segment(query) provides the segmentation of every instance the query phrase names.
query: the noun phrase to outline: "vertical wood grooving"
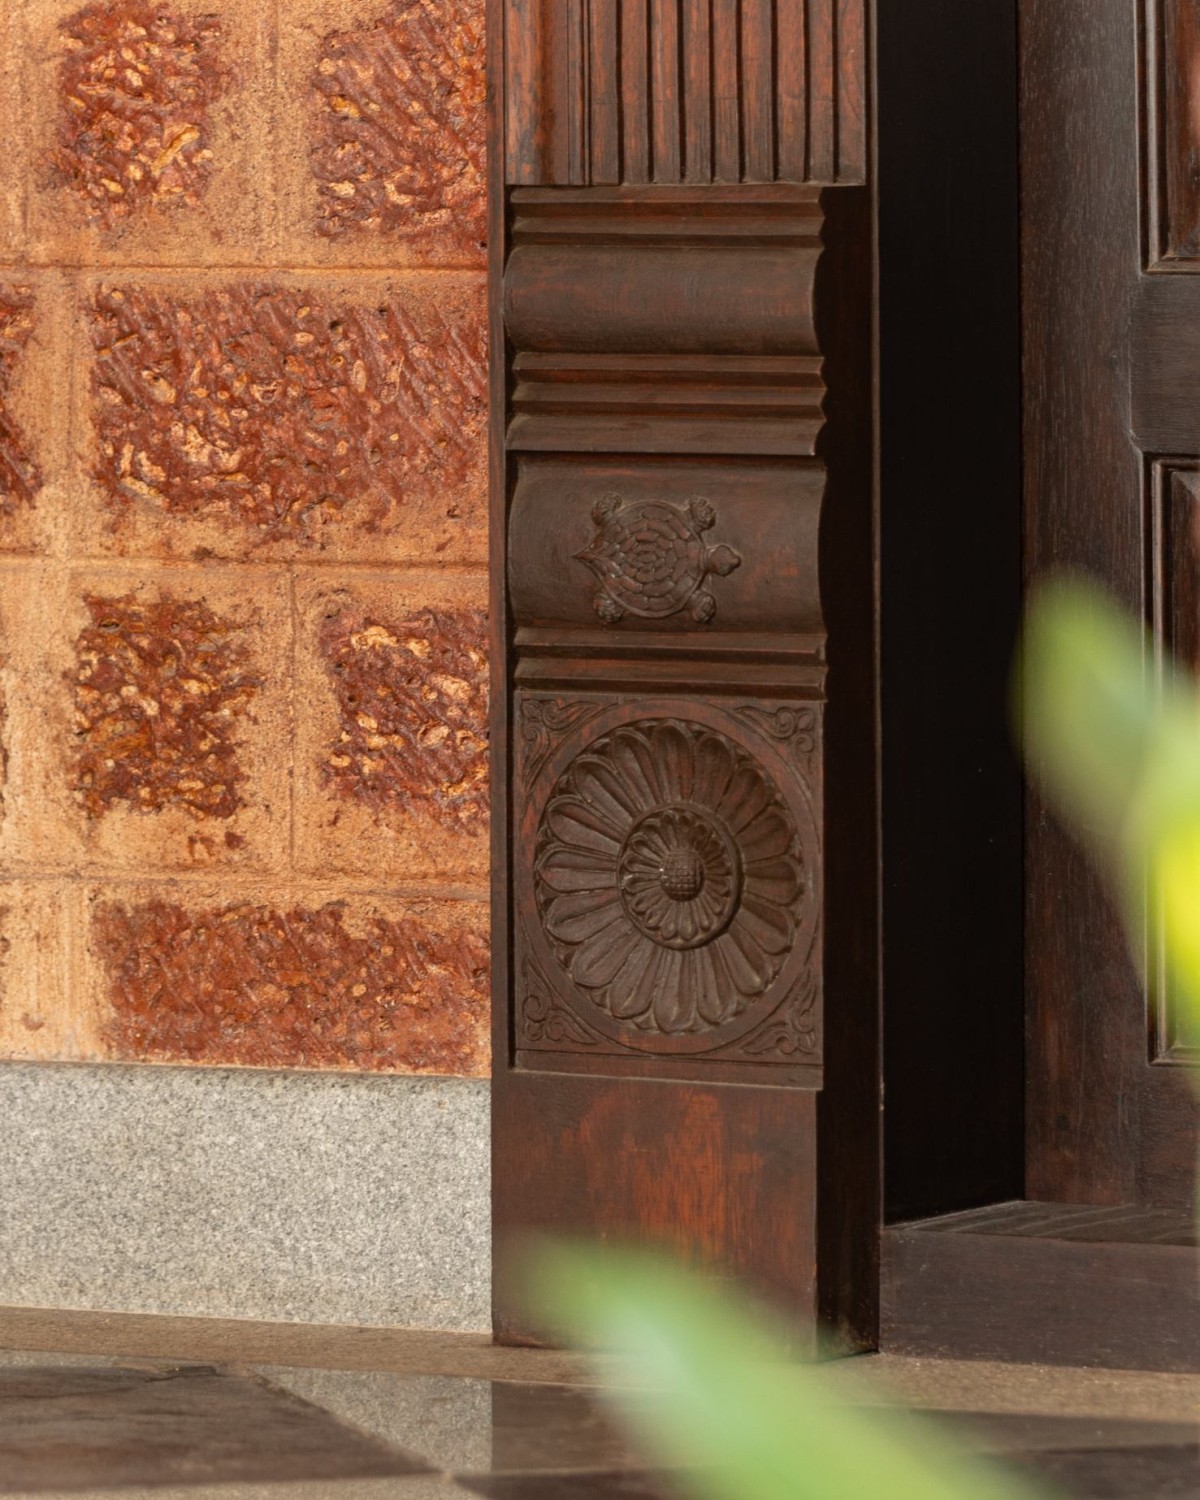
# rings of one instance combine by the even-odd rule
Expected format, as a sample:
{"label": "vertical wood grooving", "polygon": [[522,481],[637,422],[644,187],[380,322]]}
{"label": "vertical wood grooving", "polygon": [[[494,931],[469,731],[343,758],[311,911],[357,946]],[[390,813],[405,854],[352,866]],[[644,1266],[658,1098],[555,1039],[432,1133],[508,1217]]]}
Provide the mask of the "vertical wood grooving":
{"label": "vertical wood grooving", "polygon": [[[530,84],[528,59],[518,50],[508,65],[508,103],[511,121],[509,179],[513,184],[588,185],[791,181],[850,183],[862,181],[865,170],[865,0],[561,0],[540,10],[537,24],[548,55],[558,35],[561,61],[535,91]],[[511,16],[529,29],[529,0],[508,0]]]}

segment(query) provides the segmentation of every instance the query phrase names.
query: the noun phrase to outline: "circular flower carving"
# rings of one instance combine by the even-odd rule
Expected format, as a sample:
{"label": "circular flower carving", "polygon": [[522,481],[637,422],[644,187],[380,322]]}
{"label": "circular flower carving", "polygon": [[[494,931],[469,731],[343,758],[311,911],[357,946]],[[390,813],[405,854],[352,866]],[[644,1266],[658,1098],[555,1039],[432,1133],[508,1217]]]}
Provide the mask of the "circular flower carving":
{"label": "circular flower carving", "polygon": [[650,720],[615,730],[596,741],[573,761],[554,788],[542,815],[535,858],[535,892],[543,927],[561,964],[577,986],[614,1019],[643,1031],[674,1035],[707,1031],[732,1021],[773,984],[794,944],[805,887],[798,832],[789,809],[766,771],[733,741],[701,724],[674,720]]}
{"label": "circular flower carving", "polygon": [[686,950],[703,946],[725,930],[736,913],[742,885],[741,858],[726,829],[710,815],[695,807],[678,805],[652,811],[635,823],[625,840],[617,862],[617,885],[628,917],[644,935],[665,947]]}

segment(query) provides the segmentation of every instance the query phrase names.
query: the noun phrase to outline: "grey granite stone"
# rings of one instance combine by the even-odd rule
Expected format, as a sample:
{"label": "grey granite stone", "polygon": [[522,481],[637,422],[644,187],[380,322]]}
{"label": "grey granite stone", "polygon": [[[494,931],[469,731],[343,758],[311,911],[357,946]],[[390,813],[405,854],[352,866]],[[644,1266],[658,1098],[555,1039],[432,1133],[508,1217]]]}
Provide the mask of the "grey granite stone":
{"label": "grey granite stone", "polygon": [[492,1382],[448,1377],[406,1377],[382,1372],[307,1370],[260,1366],[257,1372],[271,1382],[396,1447],[419,1455],[436,1468],[460,1472],[487,1471],[492,1467],[493,1447]]}
{"label": "grey granite stone", "polygon": [[4,1065],[0,1078],[0,1305],[482,1331],[489,1321],[489,1085],[479,1081],[144,1067]]}

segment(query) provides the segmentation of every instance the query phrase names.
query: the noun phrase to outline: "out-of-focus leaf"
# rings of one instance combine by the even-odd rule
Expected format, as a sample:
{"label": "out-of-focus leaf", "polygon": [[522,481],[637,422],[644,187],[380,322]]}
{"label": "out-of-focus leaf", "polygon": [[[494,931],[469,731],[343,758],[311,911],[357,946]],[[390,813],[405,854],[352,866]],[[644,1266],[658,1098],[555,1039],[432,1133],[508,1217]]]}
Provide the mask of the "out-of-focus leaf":
{"label": "out-of-focus leaf", "polygon": [[1099,590],[1080,581],[1047,585],[1034,595],[1029,606],[1018,676],[1019,712],[1023,720],[1023,740],[1036,776],[1052,797],[1085,831],[1105,843],[1120,834],[1139,786],[1155,728],[1155,702],[1152,678],[1142,636]]}
{"label": "out-of-focus leaf", "polygon": [[734,1300],[663,1262],[632,1253],[551,1245],[535,1256],[531,1296],[539,1311],[570,1341],[598,1351],[618,1351],[631,1358],[638,1385],[611,1393],[650,1461],[684,1472],[688,1489],[705,1500],[1028,1500],[1035,1493],[1027,1484],[970,1458],[931,1424],[890,1408],[863,1410],[836,1402],[823,1387],[819,1369],[786,1364],[763,1321]]}
{"label": "out-of-focus leaf", "polygon": [[1178,997],[1190,1006],[1195,1016],[1200,1019],[1200,817],[1192,816],[1164,834],[1158,843],[1153,868],[1155,893],[1172,976]]}
{"label": "out-of-focus leaf", "polygon": [[1042,586],[1029,608],[1018,682],[1024,736],[1032,771],[1050,801],[1114,864],[1132,944],[1140,948],[1149,921],[1165,932],[1167,965],[1178,995],[1200,1008],[1200,868],[1194,851],[1200,828],[1200,694],[1193,679],[1168,661],[1158,670],[1149,636],[1091,584],[1068,582]]}

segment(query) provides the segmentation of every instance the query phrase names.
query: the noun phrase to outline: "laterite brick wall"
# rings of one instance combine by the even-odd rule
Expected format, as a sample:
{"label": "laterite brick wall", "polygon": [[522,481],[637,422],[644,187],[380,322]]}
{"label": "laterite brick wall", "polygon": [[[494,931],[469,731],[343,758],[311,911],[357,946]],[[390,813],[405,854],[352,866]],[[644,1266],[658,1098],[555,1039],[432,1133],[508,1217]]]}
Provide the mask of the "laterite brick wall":
{"label": "laterite brick wall", "polygon": [[10,0],[3,12],[0,253],[0,1054],[11,1059],[105,1060],[476,1075],[487,1073],[487,791],[483,0],[135,0]]}

